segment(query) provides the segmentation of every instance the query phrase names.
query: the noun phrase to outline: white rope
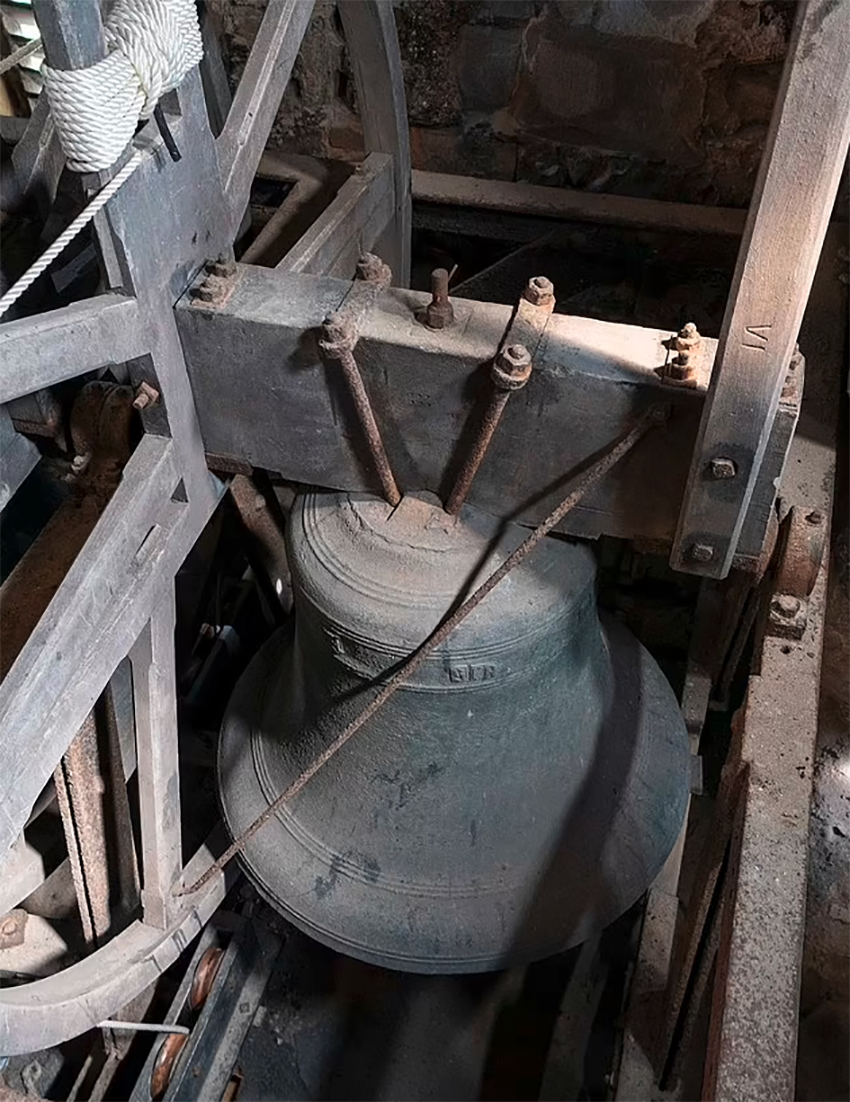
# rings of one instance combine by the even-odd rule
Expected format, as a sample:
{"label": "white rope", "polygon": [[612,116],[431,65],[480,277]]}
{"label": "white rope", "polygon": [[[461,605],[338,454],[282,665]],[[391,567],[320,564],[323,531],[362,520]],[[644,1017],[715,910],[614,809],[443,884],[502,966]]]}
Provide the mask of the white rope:
{"label": "white rope", "polygon": [[141,150],[136,150],[127,162],[45,252],[9,290],[0,299],[0,318],[4,315],[8,310],[64,250],[84,227],[88,224],[139,166],[147,154]]}
{"label": "white rope", "polygon": [[0,62],[0,76],[8,71],[31,55],[39,51],[42,47],[42,42],[40,38],[35,38],[16,49]]}
{"label": "white rope", "polygon": [[97,64],[80,69],[60,70],[44,65],[42,71],[52,115],[69,168],[79,172],[99,171],[113,165],[133,137],[139,119],[149,117],[163,94],[177,87],[191,68],[201,61],[203,50],[195,0],[115,0],[103,26],[108,55]]}

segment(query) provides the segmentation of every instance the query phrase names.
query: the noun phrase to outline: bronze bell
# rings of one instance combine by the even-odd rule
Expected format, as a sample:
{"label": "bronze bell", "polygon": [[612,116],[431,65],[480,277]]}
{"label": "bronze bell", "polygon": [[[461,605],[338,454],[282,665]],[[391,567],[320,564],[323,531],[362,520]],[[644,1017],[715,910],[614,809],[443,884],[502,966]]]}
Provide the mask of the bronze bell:
{"label": "bronze bell", "polygon": [[[672,690],[651,656],[622,625],[598,618],[595,596],[595,559],[587,546],[549,537],[493,591],[395,695],[246,846],[244,869],[270,903],[306,933],[342,952],[385,967],[427,973],[484,971],[538,959],[573,946],[615,919],[641,895],[664,864],[680,830],[688,799],[689,753],[685,726]],[[283,629],[264,646],[239,682],[223,725],[219,762],[222,803],[229,828],[236,837],[294,780],[376,692],[376,683],[422,642],[446,615],[522,541],[527,531],[469,506],[450,518],[430,494],[407,495],[396,509],[372,495],[327,493],[300,496],[292,512],[288,538],[296,608],[294,631]]]}

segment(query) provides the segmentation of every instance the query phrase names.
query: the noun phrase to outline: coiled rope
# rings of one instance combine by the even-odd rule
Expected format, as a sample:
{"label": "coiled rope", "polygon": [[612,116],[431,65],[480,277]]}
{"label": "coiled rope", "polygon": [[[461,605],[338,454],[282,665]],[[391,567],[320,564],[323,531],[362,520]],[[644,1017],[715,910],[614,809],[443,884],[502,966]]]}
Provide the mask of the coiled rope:
{"label": "coiled rope", "polygon": [[102,61],[82,69],[60,70],[43,65],[42,73],[54,123],[69,167],[78,172],[97,172],[113,165],[133,137],[139,120],[150,117],[163,94],[177,87],[191,68],[202,60],[203,48],[194,0],[116,0],[103,25],[108,54]]}
{"label": "coiled rope", "polygon": [[[162,95],[178,86],[190,69],[202,59],[203,49],[194,0],[115,0],[103,27],[109,53],[104,60],[88,67],[66,71],[43,66],[44,84],[56,130],[70,169],[80,172],[97,172],[111,167],[133,139],[138,121],[152,115]],[[141,164],[147,154],[137,149],[122,167],[47,250],[0,299],[1,318],[95,216]]]}

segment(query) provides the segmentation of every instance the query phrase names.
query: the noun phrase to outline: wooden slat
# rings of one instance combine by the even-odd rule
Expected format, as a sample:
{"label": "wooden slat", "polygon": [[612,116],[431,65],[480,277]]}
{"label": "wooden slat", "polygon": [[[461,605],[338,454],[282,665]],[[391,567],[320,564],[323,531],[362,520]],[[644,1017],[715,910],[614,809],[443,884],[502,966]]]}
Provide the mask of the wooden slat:
{"label": "wooden slat", "polygon": [[235,234],[248,202],[251,185],[276,113],[287,84],[314,6],[313,0],[277,0],[268,5],[222,132],[217,140],[223,188],[230,212],[231,237]]}
{"label": "wooden slat", "polygon": [[142,860],[142,904],[145,923],[166,930],[183,901],[171,893],[182,872],[177,719],[177,692],[174,646],[176,615],[174,584],[170,579],[151,617],[131,651],[135,708]]}
{"label": "wooden slat", "polygon": [[121,363],[144,354],[147,349],[139,321],[138,305],[135,298],[118,294],[103,294],[55,310],[0,324],[0,404],[110,364]]}
{"label": "wooden slat", "polygon": [[193,514],[188,507],[170,500],[179,479],[173,445],[167,438],[145,436],[125,469],[123,479],[82,550],[0,686],[0,731],[14,733],[14,737],[4,748],[3,768],[0,772],[0,862],[23,827],[32,806],[111,675],[149,617],[159,572],[177,568],[194,537],[182,521]]}
{"label": "wooden slat", "polygon": [[[850,4],[824,0],[811,0],[800,7],[739,255],[719,342],[713,377],[695,449],[671,562],[676,568],[722,578],[730,570],[757,476],[765,455],[786,372],[795,345],[850,141]],[[714,457],[726,457],[738,464],[736,479],[712,481],[706,473]],[[693,550],[698,543],[711,551],[697,559]]]}
{"label": "wooden slat", "polygon": [[393,156],[395,215],[387,230],[385,239],[374,250],[392,267],[395,286],[408,287],[410,278],[411,197],[411,175],[408,119],[392,0],[342,0],[338,9],[343,26],[353,73],[367,152],[380,152]]}
{"label": "wooden slat", "polygon": [[393,174],[393,158],[386,154],[372,153],[364,161],[357,172],[344,183],[337,195],[308,231],[275,267],[283,272],[353,278],[358,258],[365,252],[373,251],[395,215],[395,194]]}

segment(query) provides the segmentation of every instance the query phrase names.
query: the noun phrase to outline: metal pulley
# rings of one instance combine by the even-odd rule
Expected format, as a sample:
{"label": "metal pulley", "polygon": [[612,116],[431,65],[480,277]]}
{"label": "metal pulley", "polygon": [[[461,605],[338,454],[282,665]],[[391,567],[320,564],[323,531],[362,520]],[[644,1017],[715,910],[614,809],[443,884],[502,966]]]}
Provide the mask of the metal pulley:
{"label": "metal pulley", "polygon": [[[595,561],[588,547],[549,537],[495,589],[304,789],[247,842],[242,855],[245,870],[266,898],[299,928],[344,953],[387,967],[428,973],[484,971],[541,958],[576,944],[617,917],[641,895],[662,866],[681,828],[688,797],[689,755],[685,726],[672,690],[654,660],[622,625],[598,619],[595,596]],[[219,762],[221,797],[229,828],[236,837],[314,760],[387,677],[473,588],[520,544],[528,532],[467,505],[450,517],[430,494],[406,495],[396,509],[372,495],[325,494],[300,496],[292,512],[288,541],[296,610],[294,628],[277,633],[258,654],[237,686],[223,726]]]}

